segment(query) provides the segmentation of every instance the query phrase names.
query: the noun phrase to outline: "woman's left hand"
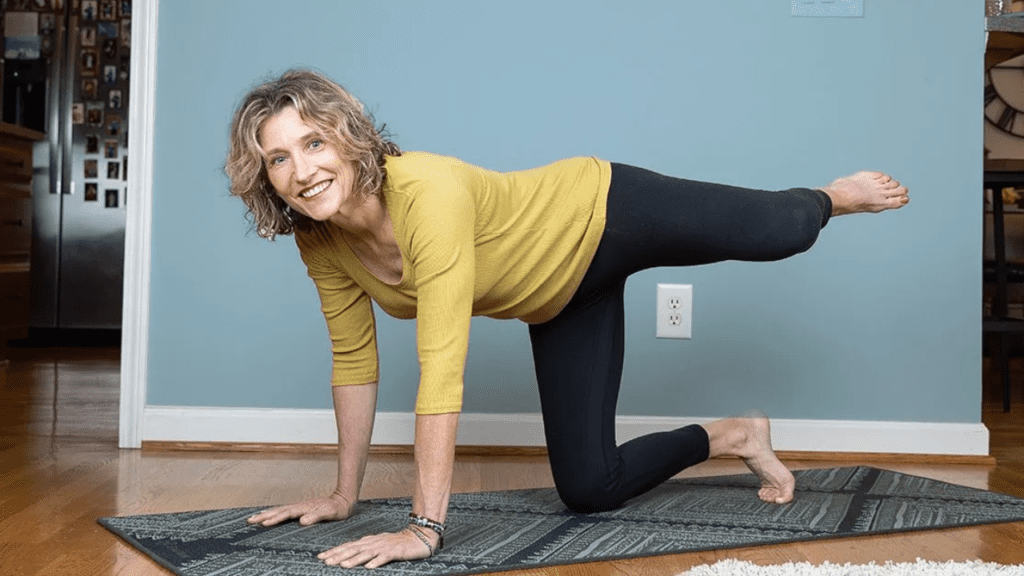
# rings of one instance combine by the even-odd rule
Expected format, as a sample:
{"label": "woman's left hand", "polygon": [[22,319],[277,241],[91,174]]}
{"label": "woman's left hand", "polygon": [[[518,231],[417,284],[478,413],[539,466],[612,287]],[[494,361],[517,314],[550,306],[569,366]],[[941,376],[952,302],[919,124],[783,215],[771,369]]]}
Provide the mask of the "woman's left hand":
{"label": "woman's left hand", "polygon": [[414,560],[427,558],[431,556],[431,552],[424,543],[407,529],[396,533],[386,533],[368,536],[352,542],[348,542],[319,554],[318,558],[328,565],[350,568],[363,565],[367,568],[375,568],[393,561]]}

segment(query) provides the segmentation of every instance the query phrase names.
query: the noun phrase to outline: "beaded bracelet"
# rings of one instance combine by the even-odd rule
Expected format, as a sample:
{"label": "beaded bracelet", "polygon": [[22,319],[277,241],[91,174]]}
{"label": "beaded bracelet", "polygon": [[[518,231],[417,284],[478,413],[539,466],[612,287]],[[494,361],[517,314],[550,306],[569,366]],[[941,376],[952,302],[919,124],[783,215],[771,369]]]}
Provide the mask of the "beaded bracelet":
{"label": "beaded bracelet", "polygon": [[419,530],[409,527],[406,529],[419,539],[428,549],[430,556],[434,555],[438,548],[433,547],[428,540]]}
{"label": "beaded bracelet", "polygon": [[429,529],[436,533],[439,537],[437,548],[439,550],[443,548],[444,533],[446,528],[445,525],[425,517],[413,513],[409,513],[409,524]]}

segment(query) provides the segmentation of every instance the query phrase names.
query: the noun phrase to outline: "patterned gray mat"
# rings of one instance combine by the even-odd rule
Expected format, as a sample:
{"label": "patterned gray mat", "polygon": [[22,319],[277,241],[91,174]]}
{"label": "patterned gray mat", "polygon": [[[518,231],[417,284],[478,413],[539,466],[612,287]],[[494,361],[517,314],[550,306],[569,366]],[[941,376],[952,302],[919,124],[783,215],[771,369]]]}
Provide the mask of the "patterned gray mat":
{"label": "patterned gray mat", "polygon": [[[555,565],[863,535],[1018,521],[1024,521],[1024,499],[869,467],[798,470],[796,500],[784,506],[763,503],[756,497],[757,480],[752,474],[673,480],[609,513],[579,514],[568,512],[552,488],[452,495],[444,550],[426,561],[392,563],[372,572],[380,576],[475,574]],[[305,576],[367,574],[364,569],[348,570],[324,566],[314,555],[349,539],[402,528],[411,505],[408,499],[378,499],[361,502],[356,514],[346,521],[303,527],[294,522],[270,528],[247,525],[246,519],[262,508],[250,508],[103,518],[101,524],[162,565],[182,576]]]}

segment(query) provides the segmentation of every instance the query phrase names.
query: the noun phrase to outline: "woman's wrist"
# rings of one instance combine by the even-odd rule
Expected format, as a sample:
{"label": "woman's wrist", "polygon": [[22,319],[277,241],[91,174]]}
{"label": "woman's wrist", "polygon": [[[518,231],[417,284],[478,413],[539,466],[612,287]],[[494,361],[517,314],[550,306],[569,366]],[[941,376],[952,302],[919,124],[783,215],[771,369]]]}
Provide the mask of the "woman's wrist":
{"label": "woman's wrist", "polygon": [[341,491],[337,489],[328,497],[343,508],[346,513],[350,515],[354,509],[356,501],[355,499],[345,497],[341,492]]}
{"label": "woman's wrist", "polygon": [[430,556],[433,556],[437,551],[441,549],[443,543],[443,539],[431,530],[425,529],[410,523],[405,529],[422,542],[425,547],[429,550]]}
{"label": "woman's wrist", "polygon": [[445,525],[429,518],[412,513],[409,513],[409,527],[419,533],[428,538],[431,542],[435,543],[435,551],[443,548],[444,533],[446,529]]}

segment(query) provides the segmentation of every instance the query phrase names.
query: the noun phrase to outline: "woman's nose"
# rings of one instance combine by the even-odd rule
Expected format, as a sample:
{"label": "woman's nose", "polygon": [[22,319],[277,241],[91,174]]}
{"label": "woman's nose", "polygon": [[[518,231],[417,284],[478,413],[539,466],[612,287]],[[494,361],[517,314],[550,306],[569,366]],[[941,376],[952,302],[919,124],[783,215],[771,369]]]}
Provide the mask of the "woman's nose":
{"label": "woman's nose", "polygon": [[305,182],[309,180],[316,171],[314,164],[307,159],[303,154],[295,155],[293,166],[294,164],[294,170],[293,175],[297,182]]}

